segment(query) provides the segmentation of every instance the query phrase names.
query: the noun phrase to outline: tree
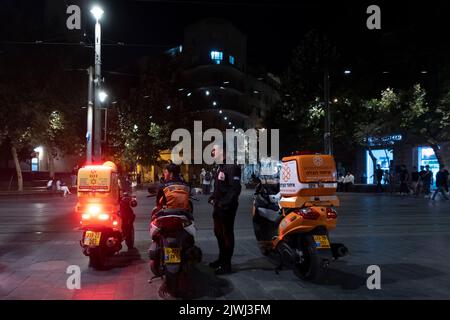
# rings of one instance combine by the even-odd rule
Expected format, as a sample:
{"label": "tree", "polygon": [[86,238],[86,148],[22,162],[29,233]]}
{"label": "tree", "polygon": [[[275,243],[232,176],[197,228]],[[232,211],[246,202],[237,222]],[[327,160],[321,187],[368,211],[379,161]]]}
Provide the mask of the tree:
{"label": "tree", "polygon": [[412,134],[422,138],[433,148],[440,165],[449,164],[450,160],[450,89],[445,90],[439,99],[436,104],[430,104],[427,100],[427,94],[424,88],[417,83],[408,93],[404,101],[404,112],[401,113],[400,122],[400,126]]}
{"label": "tree", "polygon": [[21,150],[33,144],[46,146],[49,154],[50,175],[54,176],[53,159],[59,154],[76,153],[80,148],[81,142],[80,128],[82,95],[83,91],[80,87],[80,82],[65,74],[62,62],[57,56],[43,52],[35,51],[22,54],[14,52],[4,55],[1,66],[2,73],[0,83],[0,109],[1,141],[8,141],[11,147],[11,152],[16,168],[18,183],[18,190],[23,192],[23,181],[19,155]]}
{"label": "tree", "polygon": [[331,43],[327,37],[314,30],[306,34],[302,42],[294,51],[290,66],[282,77],[282,85],[281,90],[282,101],[271,110],[265,120],[269,127],[281,129],[280,134],[287,139],[282,140],[281,151],[286,152],[304,149],[319,151],[322,142],[324,113],[323,103],[323,87],[324,73],[332,71],[339,57],[336,47]]}
{"label": "tree", "polygon": [[134,168],[137,163],[147,165],[156,163],[161,151],[169,149],[173,143],[170,141],[172,130],[185,125],[187,118],[182,116],[184,112],[183,102],[178,97],[176,81],[178,63],[165,57],[159,57],[141,65],[139,82],[136,88],[132,89],[127,99],[117,104],[111,115],[110,121],[112,125],[108,131],[109,148],[111,155],[116,161],[120,161],[128,167]]}

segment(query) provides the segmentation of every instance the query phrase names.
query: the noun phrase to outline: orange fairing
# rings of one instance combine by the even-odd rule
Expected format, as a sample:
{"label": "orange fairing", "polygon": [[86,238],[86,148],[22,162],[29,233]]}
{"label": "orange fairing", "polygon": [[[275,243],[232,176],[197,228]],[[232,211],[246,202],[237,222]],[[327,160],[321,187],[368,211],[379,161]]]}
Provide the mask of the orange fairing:
{"label": "orange fairing", "polygon": [[276,241],[277,242],[281,240],[286,236],[292,233],[302,233],[311,231],[319,226],[323,226],[329,231],[336,228],[337,214],[334,209],[327,207],[319,206],[317,207],[308,207],[303,209],[299,209],[287,214],[285,218],[281,222],[279,226],[279,236]]}
{"label": "orange fairing", "polygon": [[282,197],[311,196],[331,196],[336,193],[337,183],[336,165],[333,157],[329,155],[299,155],[290,157],[283,158],[283,163],[280,178],[280,189]]}

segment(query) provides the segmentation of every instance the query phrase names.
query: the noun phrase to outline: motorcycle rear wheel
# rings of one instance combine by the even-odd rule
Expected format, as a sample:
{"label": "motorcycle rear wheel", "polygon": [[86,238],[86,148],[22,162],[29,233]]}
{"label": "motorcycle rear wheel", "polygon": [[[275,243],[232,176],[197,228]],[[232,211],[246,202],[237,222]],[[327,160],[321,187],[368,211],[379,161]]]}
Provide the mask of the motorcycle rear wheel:
{"label": "motorcycle rear wheel", "polygon": [[301,248],[303,254],[301,263],[296,263],[294,267],[294,271],[297,276],[302,280],[315,281],[322,279],[325,273],[327,268],[323,265],[322,260],[317,251],[315,244],[311,240],[307,239],[304,241],[299,241]]}
{"label": "motorcycle rear wheel", "polygon": [[100,246],[96,248],[91,250],[89,256],[89,266],[97,270],[104,270],[105,268],[107,258],[106,249]]}

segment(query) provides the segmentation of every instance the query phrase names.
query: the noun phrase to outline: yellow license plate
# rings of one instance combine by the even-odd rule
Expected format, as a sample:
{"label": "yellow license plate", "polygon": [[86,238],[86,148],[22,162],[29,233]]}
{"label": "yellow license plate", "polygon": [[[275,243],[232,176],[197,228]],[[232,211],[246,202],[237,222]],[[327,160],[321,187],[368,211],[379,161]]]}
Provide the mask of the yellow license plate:
{"label": "yellow license plate", "polygon": [[93,246],[99,246],[100,242],[101,234],[101,232],[86,231],[84,241],[84,245]]}
{"label": "yellow license plate", "polygon": [[328,249],[330,248],[330,244],[327,236],[325,235],[314,235],[314,241],[316,244],[316,248],[319,249]]}
{"label": "yellow license plate", "polygon": [[181,261],[181,259],[180,248],[164,248],[165,252],[165,262],[170,264],[171,263],[180,263]]}

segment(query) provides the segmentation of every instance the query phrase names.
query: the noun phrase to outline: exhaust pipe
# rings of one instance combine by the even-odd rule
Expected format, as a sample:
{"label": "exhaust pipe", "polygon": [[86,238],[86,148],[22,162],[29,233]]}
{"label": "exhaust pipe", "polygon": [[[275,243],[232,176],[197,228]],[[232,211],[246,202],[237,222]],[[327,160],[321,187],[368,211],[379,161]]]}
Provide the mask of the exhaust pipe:
{"label": "exhaust pipe", "polygon": [[340,244],[336,243],[338,244],[331,244],[331,248],[333,257],[336,259],[348,255],[348,248],[343,245],[344,244]]}

